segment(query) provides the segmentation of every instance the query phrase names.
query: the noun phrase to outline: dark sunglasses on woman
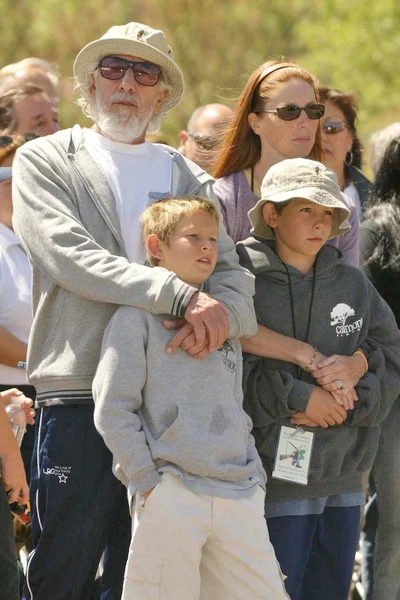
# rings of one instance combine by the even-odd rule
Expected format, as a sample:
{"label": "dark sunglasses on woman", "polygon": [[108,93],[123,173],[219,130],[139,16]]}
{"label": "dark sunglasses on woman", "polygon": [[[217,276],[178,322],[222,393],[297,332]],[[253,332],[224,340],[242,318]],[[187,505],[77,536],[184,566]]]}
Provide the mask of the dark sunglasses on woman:
{"label": "dark sunglasses on woman", "polygon": [[321,125],[324,133],[329,134],[336,134],[340,132],[345,130],[348,126],[346,124],[340,121],[327,121]]}
{"label": "dark sunglasses on woman", "polygon": [[107,56],[100,61],[98,68],[102,77],[109,80],[118,80],[123,78],[128,69],[131,69],[135,80],[141,85],[146,86],[155,86],[160,79],[162,71],[160,67],[150,62],[142,61],[131,61],[121,57]]}
{"label": "dark sunglasses on woman", "polygon": [[304,107],[300,107],[294,104],[290,104],[272,109],[268,109],[257,111],[257,113],[270,113],[275,114],[282,120],[286,121],[290,121],[295,120],[300,117],[301,111],[305,111],[308,118],[313,120],[320,119],[324,115],[325,111],[325,107],[321,104],[316,103],[314,104],[310,104]]}

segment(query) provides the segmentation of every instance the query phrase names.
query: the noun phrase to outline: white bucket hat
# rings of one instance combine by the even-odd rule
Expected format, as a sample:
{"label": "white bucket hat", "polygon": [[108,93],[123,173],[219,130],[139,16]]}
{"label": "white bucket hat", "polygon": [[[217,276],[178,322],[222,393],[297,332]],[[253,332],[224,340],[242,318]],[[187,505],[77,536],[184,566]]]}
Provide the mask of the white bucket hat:
{"label": "white bucket hat", "polygon": [[158,65],[162,70],[163,80],[172,86],[168,97],[163,105],[164,109],[169,110],[178,104],[183,95],[184,89],[183,75],[180,69],[174,61],[172,49],[166,42],[163,32],[139,23],[132,22],[125,25],[112,27],[99,39],[88,44],[78,53],[73,66],[74,74],[80,83],[84,81],[86,74],[85,65],[89,63],[99,63],[102,58],[109,55],[129,55],[138,57]]}
{"label": "white bucket hat", "polygon": [[249,211],[248,216],[252,225],[251,233],[265,239],[276,239],[273,230],[265,221],[263,214],[263,207],[266,202],[283,203],[295,198],[305,199],[320,205],[335,209],[332,229],[329,240],[345,233],[352,227],[348,221],[350,211],[343,201],[336,174],[319,162],[307,159],[299,158],[284,160],[272,166],[265,175],[261,187],[261,198],[254,207]]}

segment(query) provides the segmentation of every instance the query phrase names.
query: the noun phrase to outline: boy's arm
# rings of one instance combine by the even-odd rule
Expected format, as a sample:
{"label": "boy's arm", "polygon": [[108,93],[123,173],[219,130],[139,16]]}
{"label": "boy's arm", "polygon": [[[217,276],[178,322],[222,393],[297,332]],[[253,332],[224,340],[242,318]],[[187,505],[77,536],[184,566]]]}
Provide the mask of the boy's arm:
{"label": "boy's arm", "polygon": [[300,380],[287,371],[268,368],[264,360],[250,355],[244,355],[244,404],[246,411],[250,416],[255,427],[260,428],[283,419],[290,418],[295,411],[303,411],[309,419],[324,428],[333,425],[342,423],[345,419],[347,414],[343,407],[338,404],[329,393],[314,385]]}
{"label": "boy's arm", "polygon": [[121,307],[115,314],[107,328],[104,336],[100,359],[93,384],[93,395],[95,403],[94,420],[96,427],[127,478],[134,483],[136,490],[141,494],[158,485],[160,478],[149,449],[138,412],[142,404],[142,392],[146,379],[146,360],[145,349],[147,341],[147,330],[144,319],[139,311],[134,311],[126,307]]}
{"label": "boy's arm", "polygon": [[5,404],[1,393],[0,398],[0,443],[1,473],[2,481],[6,492],[9,492],[8,501],[10,503],[17,501],[24,503],[28,502],[29,498],[29,491],[24,468],[19,448],[15,437],[12,431],[5,409]]}

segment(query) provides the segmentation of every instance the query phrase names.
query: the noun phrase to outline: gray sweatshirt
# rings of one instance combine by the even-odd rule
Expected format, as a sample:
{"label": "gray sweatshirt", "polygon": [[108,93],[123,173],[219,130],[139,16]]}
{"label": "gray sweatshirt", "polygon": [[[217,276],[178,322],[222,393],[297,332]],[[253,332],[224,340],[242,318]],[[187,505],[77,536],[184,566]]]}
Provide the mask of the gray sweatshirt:
{"label": "gray sweatshirt", "polygon": [[[316,270],[316,283],[312,309],[309,342],[327,356],[334,354],[350,355],[361,346],[368,357],[369,370],[356,387],[359,399],[343,424],[325,429],[318,427],[309,429],[315,433],[308,485],[303,486],[268,478],[267,497],[271,501],[317,497],[362,491],[361,474],[371,467],[377,448],[381,424],[400,391],[400,334],[391,310],[369,281],[358,269],[343,264],[340,251],[326,244],[319,253]],[[316,382],[304,371],[300,381],[295,365],[281,361],[244,354],[244,373],[245,407],[254,422],[253,434],[268,476],[272,470],[281,425],[290,425],[289,419],[294,410],[304,411]],[[258,321],[269,328],[292,337],[293,329],[287,273],[273,249],[274,242],[263,242],[250,238],[237,245],[241,263],[256,275],[255,307]],[[305,275],[289,265],[293,292],[295,324],[298,338],[304,341],[312,290],[312,270]]]}
{"label": "gray sweatshirt", "polygon": [[106,329],[97,371],[93,384],[93,394],[95,402],[94,418],[96,427],[114,456],[116,475],[126,484],[132,482],[135,490],[141,493],[155,486],[160,480],[159,467],[174,465],[184,473],[226,481],[240,483],[257,476],[264,485],[266,477],[251,434],[252,424],[242,407],[242,361],[240,341],[230,339],[217,351],[199,361],[180,349],[171,355],[165,354],[165,348],[173,334],[162,326],[163,318],[132,307],[119,307]]}
{"label": "gray sweatshirt", "polygon": [[[67,130],[29,142],[17,151],[13,166],[14,228],[27,253],[33,269],[33,294],[34,316],[28,351],[28,374],[30,382],[38,389],[38,405],[90,403],[92,380],[96,369],[104,330],[118,305],[131,305],[159,314],[183,315],[190,299],[196,290],[183,282],[173,273],[161,268],[152,269],[144,265],[129,263],[124,246],[114,197],[104,174],[93,160],[85,146],[81,128],[76,126],[71,130]],[[230,336],[237,337],[253,335],[256,329],[252,300],[254,285],[253,277],[240,267],[233,243],[221,225],[218,245],[219,257],[215,271],[209,281],[209,293],[228,307],[230,319]],[[200,195],[218,203],[212,191],[212,177],[171,148],[172,170],[171,195]]]}

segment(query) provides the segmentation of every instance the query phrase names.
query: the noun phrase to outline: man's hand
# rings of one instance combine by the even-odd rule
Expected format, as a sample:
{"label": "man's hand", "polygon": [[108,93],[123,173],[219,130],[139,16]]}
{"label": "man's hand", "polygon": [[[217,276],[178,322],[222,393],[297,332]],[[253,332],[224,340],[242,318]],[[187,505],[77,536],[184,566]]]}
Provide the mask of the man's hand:
{"label": "man's hand", "polygon": [[[229,317],[227,309],[219,302],[203,292],[199,292],[193,296],[185,313],[185,317],[186,323],[170,342],[167,347],[167,352],[171,353],[180,346],[184,349],[191,355],[200,358],[205,356],[210,352],[216,351],[228,337],[229,333]],[[164,325],[169,327],[169,322],[165,322]]]}
{"label": "man's hand", "polygon": [[347,416],[347,413],[345,409],[337,403],[330,393],[318,387],[315,387],[305,410],[305,414],[311,421],[324,428],[343,423]]}
{"label": "man's hand", "polygon": [[8,455],[3,455],[2,460],[2,474],[3,484],[8,496],[8,502],[10,503],[17,501],[21,504],[26,504],[29,499],[29,490],[27,482],[23,462],[19,450]]}

